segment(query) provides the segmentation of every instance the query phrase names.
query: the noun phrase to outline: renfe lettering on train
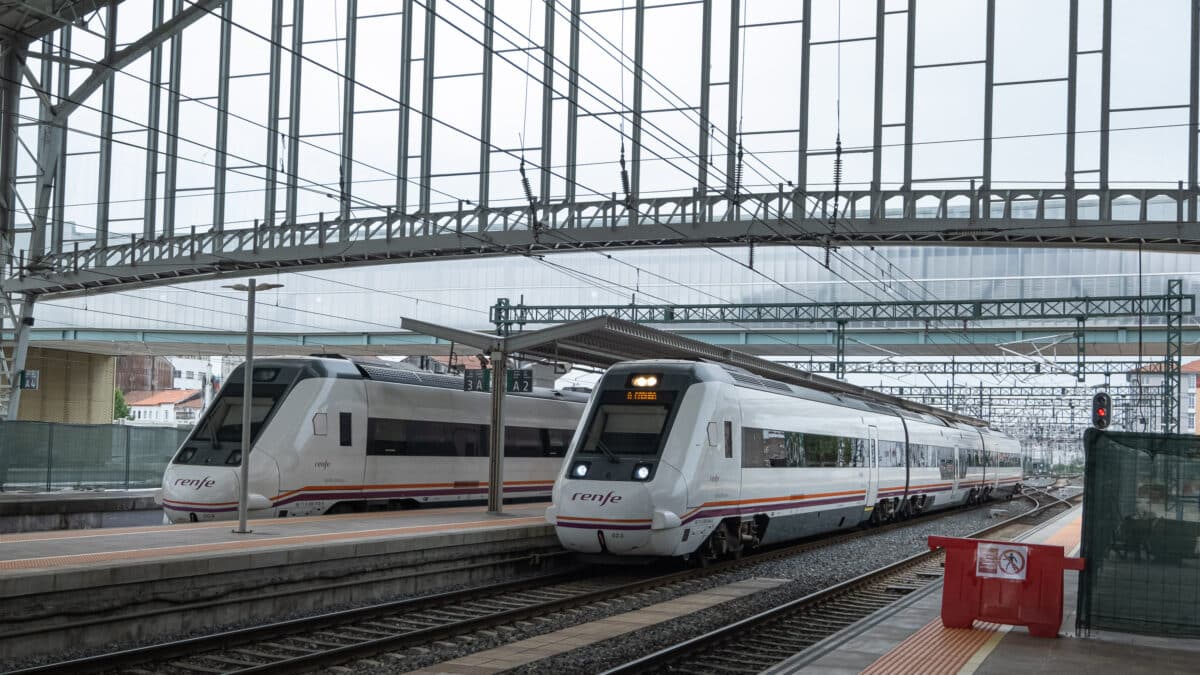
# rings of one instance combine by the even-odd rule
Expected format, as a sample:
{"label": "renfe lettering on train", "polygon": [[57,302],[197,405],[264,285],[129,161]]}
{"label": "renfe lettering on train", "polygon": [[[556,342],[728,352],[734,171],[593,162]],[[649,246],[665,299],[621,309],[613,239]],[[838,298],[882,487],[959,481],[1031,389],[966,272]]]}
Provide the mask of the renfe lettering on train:
{"label": "renfe lettering on train", "polygon": [[622,496],[613,494],[611,491],[606,494],[590,493],[574,493],[572,497],[572,501],[584,501],[599,502],[601,507],[611,503],[616,503],[622,500]]}
{"label": "renfe lettering on train", "polygon": [[191,487],[197,490],[204,488],[216,486],[216,481],[210,477],[207,476],[202,479],[198,478],[192,479],[186,479],[182,478],[178,479],[174,482],[175,485],[181,487]]}

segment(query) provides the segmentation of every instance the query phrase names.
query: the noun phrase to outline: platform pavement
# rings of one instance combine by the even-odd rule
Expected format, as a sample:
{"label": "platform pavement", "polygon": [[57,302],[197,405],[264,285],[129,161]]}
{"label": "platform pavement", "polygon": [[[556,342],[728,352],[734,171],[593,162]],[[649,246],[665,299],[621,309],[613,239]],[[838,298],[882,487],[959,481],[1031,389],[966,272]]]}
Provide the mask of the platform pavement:
{"label": "platform pavement", "polygon": [[160,489],[88,491],[70,490],[43,492],[19,491],[0,491],[0,533],[132,526],[158,524],[162,522],[162,509],[154,500]]}
{"label": "platform pavement", "polygon": [[[940,624],[941,585],[940,581],[822,641],[804,653],[767,671],[771,675],[796,674],[845,675],[861,673],[865,675],[1011,675],[1015,673],[1122,673],[1154,675],[1193,674],[1200,670],[1200,640],[1182,640],[1094,631],[1087,637],[1075,636],[1075,611],[1079,572],[1067,571],[1064,582],[1064,615],[1059,639],[1034,638],[1023,628],[976,622],[974,629],[946,629]],[[1072,555],[1078,555],[1082,509],[1076,506],[1020,540],[1027,542],[1061,545]]]}
{"label": "platform pavement", "polygon": [[[459,583],[475,583],[559,564],[561,548],[544,515],[547,502],[507,505],[501,516],[475,506],[313,517],[250,520],[251,534],[235,534],[232,521],[193,523],[163,526],[0,534],[0,660],[69,647],[80,635],[62,632],[31,646],[25,636],[34,628],[88,620],[111,622],[114,616],[130,616],[241,598],[255,604],[252,610],[225,604],[203,618],[196,611],[129,628],[127,636],[92,636],[99,640],[147,637],[148,632],[166,632],[309,610],[342,602],[412,594]],[[332,582],[336,589],[321,590]]]}

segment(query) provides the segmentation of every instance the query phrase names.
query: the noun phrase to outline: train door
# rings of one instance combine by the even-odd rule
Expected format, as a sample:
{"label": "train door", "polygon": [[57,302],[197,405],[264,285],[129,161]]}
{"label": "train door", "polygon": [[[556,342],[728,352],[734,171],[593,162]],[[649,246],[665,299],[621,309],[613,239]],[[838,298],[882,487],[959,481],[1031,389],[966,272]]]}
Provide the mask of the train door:
{"label": "train door", "polygon": [[876,504],[878,500],[879,468],[878,431],[875,425],[868,425],[868,445],[869,461],[868,478],[866,492],[866,502],[867,506],[872,506]]}

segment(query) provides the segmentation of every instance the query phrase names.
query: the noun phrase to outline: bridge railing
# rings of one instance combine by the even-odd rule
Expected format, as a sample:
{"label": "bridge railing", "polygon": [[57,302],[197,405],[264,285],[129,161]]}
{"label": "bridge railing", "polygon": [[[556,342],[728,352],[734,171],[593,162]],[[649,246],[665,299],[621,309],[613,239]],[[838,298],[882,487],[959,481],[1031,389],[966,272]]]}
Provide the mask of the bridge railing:
{"label": "bridge railing", "polygon": [[159,487],[165,467],[187,436],[189,429],[172,427],[143,427],[131,425],[92,425],[21,421],[0,421],[0,490],[51,490],[75,488],[122,489]]}
{"label": "bridge railing", "polygon": [[22,250],[5,264],[5,277],[18,278],[45,270],[68,273],[91,269],[160,264],[182,265],[198,256],[217,256],[293,248],[334,248],[367,242],[410,241],[456,234],[466,247],[489,245],[493,234],[532,232],[546,244],[570,244],[589,237],[583,233],[655,225],[663,236],[686,236],[685,226],[703,223],[762,223],[791,238],[849,235],[858,227],[903,221],[986,227],[1032,221],[1043,224],[1196,223],[1198,218],[1189,208],[1197,196],[1194,190],[1180,189],[1013,189],[1001,190],[933,189],[825,192],[779,191],[738,195],[695,195],[539,205],[532,213],[528,206],[503,206],[482,209],[468,204],[455,210],[424,214],[406,214],[391,208],[348,220],[326,220],[323,216],[314,221],[214,230],[192,228],[151,239],[135,235],[110,234],[102,247],[94,241],[64,242],[62,250],[49,252],[34,264]]}

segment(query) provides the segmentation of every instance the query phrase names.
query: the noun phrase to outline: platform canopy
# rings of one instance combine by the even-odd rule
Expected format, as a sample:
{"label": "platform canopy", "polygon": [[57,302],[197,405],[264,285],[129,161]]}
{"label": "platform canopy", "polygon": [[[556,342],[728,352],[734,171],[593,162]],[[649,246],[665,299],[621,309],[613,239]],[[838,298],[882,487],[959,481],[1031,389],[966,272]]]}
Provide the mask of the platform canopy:
{"label": "platform canopy", "polygon": [[402,328],[476,348],[486,353],[500,353],[534,359],[571,363],[606,368],[621,361],[648,359],[702,360],[737,367],[759,376],[838,395],[847,395],[975,426],[987,426],[982,420],[900,398],[838,380],[817,375],[722,346],[706,343],[609,316],[603,316],[563,324],[508,337],[448,327],[409,318],[402,318]]}

